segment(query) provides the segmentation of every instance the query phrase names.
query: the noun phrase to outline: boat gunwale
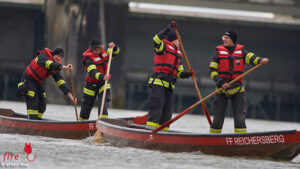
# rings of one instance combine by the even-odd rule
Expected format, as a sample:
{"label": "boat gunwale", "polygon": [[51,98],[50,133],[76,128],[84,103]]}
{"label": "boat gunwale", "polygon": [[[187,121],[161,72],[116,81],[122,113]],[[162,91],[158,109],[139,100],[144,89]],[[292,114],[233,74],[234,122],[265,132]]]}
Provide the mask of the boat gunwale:
{"label": "boat gunwale", "polygon": [[[215,134],[205,134],[188,132],[171,130],[169,131],[160,131],[153,135],[168,136],[176,136],[195,137],[238,137],[257,136],[266,135],[285,134],[297,134],[295,133],[299,130],[294,129],[292,130],[288,130],[270,131],[260,132],[240,133],[235,133]],[[96,127],[99,122],[101,126],[102,125],[112,128],[124,131],[137,133],[142,134],[146,134],[150,135],[151,130],[136,128],[130,128],[130,123],[129,126],[122,126],[114,124],[112,124],[108,122],[106,122],[106,119],[101,119],[96,122]],[[121,120],[123,119],[118,119]]]}
{"label": "boat gunwale", "polygon": [[[13,121],[29,123],[48,123],[52,124],[50,123],[63,124],[75,124],[79,123],[77,124],[86,123],[96,123],[96,120],[79,121],[62,121],[51,119],[34,120],[29,119],[25,119],[17,117],[11,117],[5,116],[0,114],[0,119],[3,119]],[[22,115],[24,114],[14,113],[17,115]],[[1,123],[0,125],[1,127]]]}

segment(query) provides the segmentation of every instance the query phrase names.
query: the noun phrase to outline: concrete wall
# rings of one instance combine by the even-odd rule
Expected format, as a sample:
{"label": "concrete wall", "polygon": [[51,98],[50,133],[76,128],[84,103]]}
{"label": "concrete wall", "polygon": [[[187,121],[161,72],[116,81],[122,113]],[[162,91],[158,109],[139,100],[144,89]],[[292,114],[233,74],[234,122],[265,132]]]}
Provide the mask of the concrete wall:
{"label": "concrete wall", "polygon": [[43,45],[43,39],[41,35],[43,34],[44,16],[41,9],[31,9],[19,7],[0,7],[0,64],[1,62],[0,71],[0,98],[2,99],[13,100],[17,99],[15,93],[16,87],[17,89],[17,84],[21,79],[22,74],[26,66],[31,60],[36,50]]}

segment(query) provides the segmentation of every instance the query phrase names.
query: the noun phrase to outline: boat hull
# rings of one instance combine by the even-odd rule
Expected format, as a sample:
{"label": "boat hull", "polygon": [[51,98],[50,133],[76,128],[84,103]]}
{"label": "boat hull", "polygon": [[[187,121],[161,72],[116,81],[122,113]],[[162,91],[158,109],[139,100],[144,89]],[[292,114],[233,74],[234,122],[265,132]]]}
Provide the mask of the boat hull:
{"label": "boat hull", "polygon": [[123,122],[116,122],[116,120],[104,119],[97,123],[97,127],[102,134],[104,140],[112,145],[122,147],[126,146],[140,148],[153,149],[171,152],[200,152],[206,154],[225,156],[245,156],[259,158],[268,158],[284,160],[290,160],[297,156],[300,152],[300,132],[295,130],[264,132],[241,134],[223,134],[219,135],[201,134],[178,132],[174,131],[166,132],[159,132],[156,134],[150,135],[151,131],[147,130],[130,127],[130,124]]}
{"label": "boat hull", "polygon": [[95,121],[66,121],[44,120],[30,120],[26,119],[26,116],[18,114],[8,109],[0,109],[0,133],[5,133],[18,134],[29,135],[42,136],[58,138],[75,139],[83,139],[90,136],[94,135],[96,131]]}

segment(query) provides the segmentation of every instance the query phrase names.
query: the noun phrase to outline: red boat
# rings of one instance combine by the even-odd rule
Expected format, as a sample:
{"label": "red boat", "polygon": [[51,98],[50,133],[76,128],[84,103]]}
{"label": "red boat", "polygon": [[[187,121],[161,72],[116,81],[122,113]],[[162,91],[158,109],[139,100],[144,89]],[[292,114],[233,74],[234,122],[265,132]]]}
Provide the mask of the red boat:
{"label": "red boat", "polygon": [[0,109],[0,133],[6,133],[30,135],[34,135],[50,137],[58,138],[75,139],[83,139],[90,136],[94,135],[96,131],[95,121],[60,121],[47,119],[39,120],[28,120],[26,115],[16,113],[10,109]]}
{"label": "red boat", "polygon": [[284,160],[291,160],[297,156],[300,152],[300,131],[294,130],[260,132],[241,134],[220,134],[216,135],[210,134],[201,134],[177,131],[161,131],[152,135],[150,134],[151,130],[146,130],[144,125],[138,125],[133,123],[143,123],[142,117],[128,118],[124,120],[118,119],[102,119],[96,122],[97,129],[101,132],[103,140],[114,146],[123,147],[127,146],[132,147],[150,149],[154,149],[171,152],[196,152],[198,151],[207,154],[225,156],[245,156],[257,158],[268,158]]}

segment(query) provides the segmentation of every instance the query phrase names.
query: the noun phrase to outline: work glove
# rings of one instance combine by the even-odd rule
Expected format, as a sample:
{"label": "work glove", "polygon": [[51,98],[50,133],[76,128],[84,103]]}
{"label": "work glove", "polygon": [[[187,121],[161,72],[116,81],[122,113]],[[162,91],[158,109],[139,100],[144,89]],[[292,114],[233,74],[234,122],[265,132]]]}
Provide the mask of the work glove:
{"label": "work glove", "polygon": [[189,78],[191,76],[195,76],[194,70],[192,69],[191,71],[181,72],[180,77],[184,79],[185,78]]}
{"label": "work glove", "polygon": [[216,84],[217,88],[222,88],[223,84],[227,83],[221,78],[220,79],[217,83],[216,81]]}

